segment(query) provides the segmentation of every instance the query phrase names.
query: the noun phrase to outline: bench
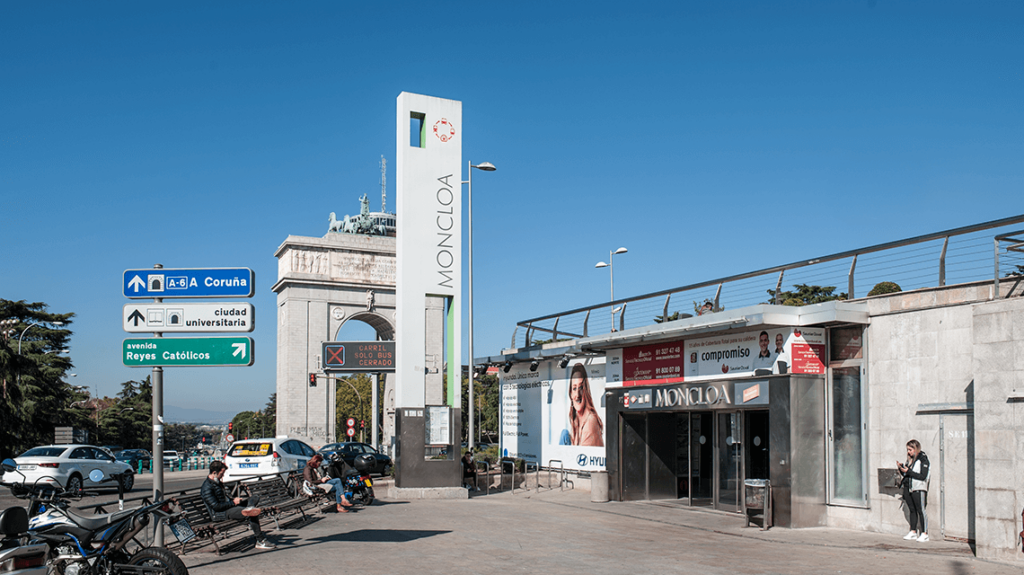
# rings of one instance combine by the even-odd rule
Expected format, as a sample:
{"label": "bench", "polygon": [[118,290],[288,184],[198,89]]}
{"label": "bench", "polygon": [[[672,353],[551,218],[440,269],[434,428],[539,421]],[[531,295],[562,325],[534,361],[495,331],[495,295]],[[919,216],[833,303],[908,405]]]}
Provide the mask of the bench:
{"label": "bench", "polygon": [[290,477],[291,484],[295,485],[299,497],[303,498],[303,501],[309,503],[317,508],[321,513],[325,512],[326,507],[329,503],[331,508],[335,505],[333,496],[329,496],[327,492],[316,486],[307,483],[304,479],[303,475],[298,473],[293,473]]}
{"label": "bench", "polygon": [[[263,512],[274,520],[276,528],[280,530],[279,516],[290,511],[296,511],[302,515],[302,522],[308,520],[303,507],[309,500],[292,487],[295,480],[294,473],[287,481],[280,475],[261,477],[253,482],[241,483],[240,487],[248,492],[250,498],[259,497],[259,505]],[[301,475],[297,478],[301,481]]]}
{"label": "bench", "polygon": [[[179,495],[172,498],[180,509],[182,514],[181,518],[187,521],[196,538],[209,540],[214,546],[218,555],[222,553],[216,537],[220,534],[224,539],[240,528],[248,531],[248,525],[247,521],[228,519],[220,521],[213,521],[202,498],[198,492],[193,494]],[[182,542],[178,553],[184,555],[187,551],[187,546],[190,541]]]}

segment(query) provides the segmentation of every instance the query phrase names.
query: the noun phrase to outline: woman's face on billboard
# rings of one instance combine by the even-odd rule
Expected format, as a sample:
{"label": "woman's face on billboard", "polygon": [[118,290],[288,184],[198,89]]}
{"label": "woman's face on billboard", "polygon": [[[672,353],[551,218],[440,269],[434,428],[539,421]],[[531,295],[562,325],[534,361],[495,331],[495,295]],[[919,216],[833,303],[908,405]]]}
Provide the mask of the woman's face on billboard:
{"label": "woman's face on billboard", "polygon": [[583,378],[580,374],[575,374],[571,377],[570,384],[569,394],[573,405],[577,412],[581,411],[583,407],[583,393],[584,391]]}

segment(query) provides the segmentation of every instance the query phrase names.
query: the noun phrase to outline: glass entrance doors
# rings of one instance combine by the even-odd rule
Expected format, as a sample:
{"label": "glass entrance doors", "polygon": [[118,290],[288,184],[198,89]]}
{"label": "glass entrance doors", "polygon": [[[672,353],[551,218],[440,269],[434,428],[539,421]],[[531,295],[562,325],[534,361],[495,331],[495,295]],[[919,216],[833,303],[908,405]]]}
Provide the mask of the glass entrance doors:
{"label": "glass entrance doors", "polygon": [[718,472],[716,508],[731,511],[739,511],[742,490],[743,472],[742,465],[741,416],[740,412],[719,412],[718,417],[717,434]]}

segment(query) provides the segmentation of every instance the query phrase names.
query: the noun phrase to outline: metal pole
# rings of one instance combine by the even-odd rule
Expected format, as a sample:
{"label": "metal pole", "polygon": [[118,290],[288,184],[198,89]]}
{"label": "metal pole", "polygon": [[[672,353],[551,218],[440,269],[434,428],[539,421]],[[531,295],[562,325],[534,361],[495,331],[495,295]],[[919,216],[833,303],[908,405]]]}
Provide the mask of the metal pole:
{"label": "metal pole", "polygon": [[[472,162],[468,162],[468,283],[468,319],[469,339],[468,343],[469,361],[469,398],[468,405],[469,409],[468,420],[469,426],[467,440],[469,450],[473,449],[475,445],[473,437],[474,425],[474,382],[475,378],[474,351],[473,288],[473,218],[472,195]],[[461,388],[461,380],[459,383]]]}
{"label": "metal pole", "polygon": [[372,406],[371,425],[371,446],[375,449],[379,449],[378,432],[379,418],[378,414],[379,410],[379,374],[375,373],[371,375],[372,381],[372,398],[371,402]]}
{"label": "metal pole", "polygon": [[[610,301],[614,302],[614,284],[613,275],[614,277],[613,268],[613,257],[614,253],[613,250],[610,250],[609,262],[610,274]],[[611,331],[614,332],[615,330],[615,321],[614,323],[615,311],[614,304],[610,304],[611,314]]]}
{"label": "metal pole", "polygon": [[[163,414],[163,367],[157,366],[152,368],[152,423],[153,487],[153,502],[163,500],[164,485],[163,480],[163,441],[164,437]],[[164,539],[162,522],[158,519],[154,524],[154,530],[153,547],[164,547]],[[163,264],[155,264],[154,269],[161,269]],[[160,303],[162,298],[154,298],[154,303]],[[155,338],[163,337],[161,333],[154,333]]]}

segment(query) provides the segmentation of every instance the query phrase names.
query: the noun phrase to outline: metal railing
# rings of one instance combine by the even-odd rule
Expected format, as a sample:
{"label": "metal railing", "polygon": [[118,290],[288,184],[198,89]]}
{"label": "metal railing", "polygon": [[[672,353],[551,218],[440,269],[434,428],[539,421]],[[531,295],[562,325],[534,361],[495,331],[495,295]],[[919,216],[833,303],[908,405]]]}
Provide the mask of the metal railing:
{"label": "metal railing", "polygon": [[490,464],[486,461],[482,460],[480,461],[474,460],[477,469],[476,482],[476,487],[479,488],[480,476],[480,470],[482,465],[483,467],[484,475],[486,478],[485,482],[486,486],[486,495],[489,495],[489,491],[491,482],[490,477]]}
{"label": "metal railing", "polygon": [[[903,291],[980,281],[995,281],[995,297],[1000,297],[1000,278],[1016,277],[1017,287],[1024,274],[1024,230],[1004,232],[993,236],[992,231],[1024,223],[1024,214],[974,225],[919,236],[696,283],[551,314],[517,322],[511,341],[511,348],[530,347],[537,340],[561,340],[588,337],[595,334],[646,326],[666,318],[680,319],[706,313],[760,304],[781,304],[780,295],[798,290],[799,285],[826,286],[845,299],[863,297],[880,282],[895,282]],[[621,306],[614,324],[607,309]],[[594,315],[595,322],[590,322],[592,311],[605,310]],[[995,242],[994,275],[993,270],[993,237]]]}

